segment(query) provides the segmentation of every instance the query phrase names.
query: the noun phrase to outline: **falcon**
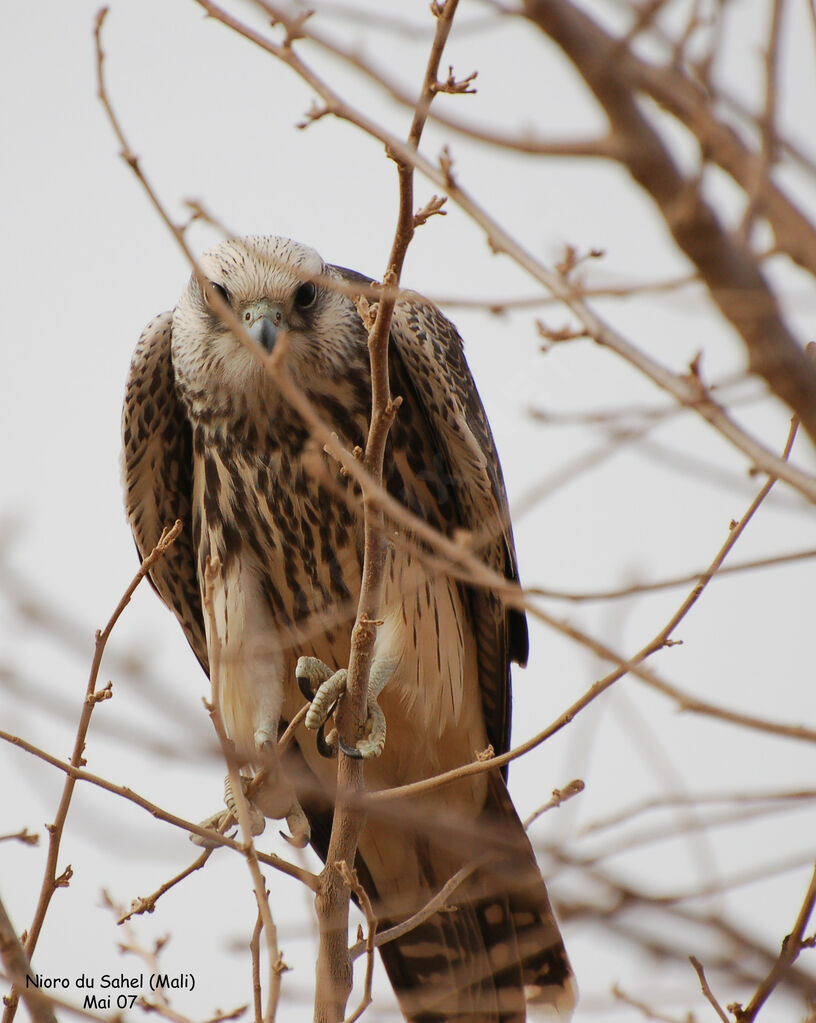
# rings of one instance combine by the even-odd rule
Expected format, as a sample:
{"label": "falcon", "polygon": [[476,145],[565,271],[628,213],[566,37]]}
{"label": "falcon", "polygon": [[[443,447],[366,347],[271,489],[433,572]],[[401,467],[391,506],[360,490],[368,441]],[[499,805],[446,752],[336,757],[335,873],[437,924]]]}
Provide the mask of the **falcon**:
{"label": "falcon", "polygon": [[[342,693],[361,581],[363,528],[359,487],[322,446],[283,395],[266,356],[277,350],[291,379],[348,451],[365,445],[372,405],[367,333],[353,295],[371,288],[370,278],[324,262],[314,250],[286,238],[260,236],[227,240],[206,252],[175,309],[151,320],[138,342],[129,372],[123,414],[124,475],[127,513],[140,556],[150,553],[165,526],[182,519],[182,535],[150,572],[151,584],[176,617],[205,673],[218,663],[221,717],[245,771],[264,764],[266,781],[254,801],[267,818],[286,818],[295,839],[308,840],[326,860],[338,755],[364,756],[366,788],[376,790],[412,783],[472,761],[478,751],[508,749],[510,736],[510,662],[526,663],[528,648],[526,617],[488,588],[457,580],[410,528],[411,520],[386,521],[388,552],[370,684],[367,733],[356,746],[341,752],[322,733]],[[460,881],[438,911],[379,949],[405,1018],[418,1023],[520,1023],[530,1005],[568,1019],[575,998],[571,969],[534,855],[505,786],[506,774],[495,768],[366,813],[355,866],[383,930],[413,917],[458,871]],[[510,581],[519,578],[504,483],[491,432],[455,328],[432,303],[413,293],[402,293],[394,310],[388,349],[391,392],[402,399],[387,442],[383,484],[412,516],[449,537],[471,537],[484,563]],[[313,703],[290,755],[276,757],[278,736],[302,706],[304,692]],[[205,570],[210,563],[208,608],[204,612]]]}

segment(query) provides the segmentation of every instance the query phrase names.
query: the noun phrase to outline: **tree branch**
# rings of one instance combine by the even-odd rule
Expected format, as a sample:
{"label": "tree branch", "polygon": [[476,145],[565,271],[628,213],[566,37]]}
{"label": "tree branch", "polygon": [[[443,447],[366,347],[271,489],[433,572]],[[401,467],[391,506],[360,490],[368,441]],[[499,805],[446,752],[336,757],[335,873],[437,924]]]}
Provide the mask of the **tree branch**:
{"label": "tree branch", "polygon": [[[384,530],[383,509],[378,497],[383,488],[383,464],[387,437],[402,398],[391,398],[388,370],[388,344],[395,299],[391,293],[399,283],[407,250],[415,230],[413,187],[414,162],[391,153],[397,164],[399,183],[399,208],[398,221],[383,285],[390,290],[379,299],[368,339],[372,389],[372,414],[363,462],[372,485],[363,484],[364,559],[357,618],[352,634],[346,695],[340,703],[337,717],[339,734],[355,743],[361,738],[367,715],[367,689],[385,577],[388,544]],[[348,923],[349,889],[335,865],[353,863],[363,822],[356,796],[363,788],[363,762],[341,755],[338,762],[336,802],[328,854],[316,900],[320,931],[314,1023],[336,1023],[344,1018],[352,983],[352,967],[348,949]],[[446,0],[444,5],[431,8],[437,18],[436,30],[407,142],[408,150],[417,151],[430,106],[437,91],[439,64],[459,0]]]}
{"label": "tree branch", "polygon": [[802,950],[805,946],[804,933],[816,903],[816,866],[792,931],[783,941],[779,956],[769,973],[758,987],[749,1003],[744,1009],[739,1004],[730,1007],[734,1013],[737,1023],[753,1023],[761,1008],[788,972]]}
{"label": "tree branch", "polygon": [[684,178],[666,145],[639,105],[633,86],[620,71],[620,41],[609,36],[588,16],[566,0],[524,0],[525,15],[560,46],[573,63],[605,111],[620,149],[619,159],[637,183],[652,197],[679,247],[696,266],[715,304],[744,340],[751,370],[763,377],[770,387],[798,416],[811,438],[816,444],[816,367],[787,327],[775,295],[749,248],[725,229],[702,194],[700,182]]}
{"label": "tree branch", "polygon": [[56,1018],[50,1000],[42,995],[37,989],[30,989],[26,983],[26,977],[32,973],[30,960],[11,923],[1,898],[0,900],[0,955],[4,968],[19,992],[31,1016],[32,1023],[56,1023]]}

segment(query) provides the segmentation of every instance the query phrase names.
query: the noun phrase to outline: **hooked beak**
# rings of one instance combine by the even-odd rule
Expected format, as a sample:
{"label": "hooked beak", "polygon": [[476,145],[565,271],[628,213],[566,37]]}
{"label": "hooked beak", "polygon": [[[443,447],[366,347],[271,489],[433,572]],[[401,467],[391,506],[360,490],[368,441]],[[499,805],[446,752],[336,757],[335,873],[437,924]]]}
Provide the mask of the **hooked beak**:
{"label": "hooked beak", "polygon": [[248,310],[251,316],[250,322],[246,323],[246,328],[249,335],[269,353],[273,351],[279,334],[287,330],[288,326],[280,307],[264,302],[262,308],[256,308]]}

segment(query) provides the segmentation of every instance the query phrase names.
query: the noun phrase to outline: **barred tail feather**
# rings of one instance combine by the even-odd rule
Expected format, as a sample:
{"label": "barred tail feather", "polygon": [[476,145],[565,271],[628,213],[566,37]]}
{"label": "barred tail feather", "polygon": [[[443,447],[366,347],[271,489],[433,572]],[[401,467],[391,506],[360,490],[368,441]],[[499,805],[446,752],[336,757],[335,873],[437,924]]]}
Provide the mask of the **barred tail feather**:
{"label": "barred tail feather", "polygon": [[[575,982],[555,918],[531,847],[500,776],[491,780],[487,804],[479,823],[480,840],[474,870],[452,894],[446,907],[406,934],[380,947],[382,957],[406,1018],[414,1023],[524,1023],[527,1005],[536,1007],[536,1016],[567,1021],[575,1002]],[[417,854],[424,862],[426,875],[433,874],[433,850],[423,849],[418,841]],[[448,876],[427,876],[436,890],[448,881]]]}

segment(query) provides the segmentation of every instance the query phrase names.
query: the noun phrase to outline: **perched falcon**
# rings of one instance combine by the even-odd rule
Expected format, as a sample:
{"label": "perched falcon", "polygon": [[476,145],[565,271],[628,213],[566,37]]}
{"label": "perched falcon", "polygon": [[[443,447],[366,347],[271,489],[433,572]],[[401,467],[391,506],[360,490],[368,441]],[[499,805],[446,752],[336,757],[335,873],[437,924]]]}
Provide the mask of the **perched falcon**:
{"label": "perched falcon", "polygon": [[[310,725],[321,726],[338,694],[337,678],[348,663],[350,634],[361,584],[362,524],[358,489],[282,396],[262,358],[284,339],[286,371],[349,451],[365,444],[371,403],[367,333],[350,293],[370,279],[324,262],[314,250],[284,238],[251,237],[223,242],[203,255],[200,266],[209,284],[192,278],[175,309],[152,320],[138,343],[130,369],[123,415],[126,508],[139,552],[145,557],[165,527],[179,517],[185,525],[179,540],[151,571],[152,585],[177,617],[204,671],[219,657],[221,710],[231,739],[246,764],[273,763],[278,734],[303,703],[303,689],[324,707]],[[356,865],[383,930],[412,916],[466,863],[473,867],[440,911],[380,950],[405,1018],[424,1023],[516,1023],[525,1019],[528,1002],[568,1019],[575,997],[571,970],[534,856],[498,769],[369,811],[362,831]],[[389,550],[372,673],[370,737],[360,745],[369,790],[415,782],[473,760],[489,744],[500,753],[510,744],[510,662],[526,663],[527,621],[488,589],[461,583],[403,524],[388,523]],[[397,301],[391,329],[389,362],[391,391],[403,399],[389,436],[383,474],[388,491],[415,516],[447,535],[464,531],[477,537],[480,558],[511,581],[518,574],[503,480],[491,433],[454,326],[430,302],[412,293]],[[326,859],[336,764],[323,737],[300,727],[295,762],[282,765],[257,801],[267,817],[287,817]],[[257,354],[222,320],[217,294],[257,344]],[[214,614],[202,613],[206,559],[218,566],[211,586]]]}

